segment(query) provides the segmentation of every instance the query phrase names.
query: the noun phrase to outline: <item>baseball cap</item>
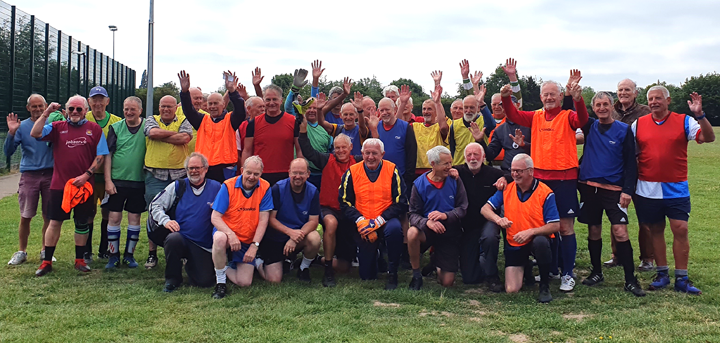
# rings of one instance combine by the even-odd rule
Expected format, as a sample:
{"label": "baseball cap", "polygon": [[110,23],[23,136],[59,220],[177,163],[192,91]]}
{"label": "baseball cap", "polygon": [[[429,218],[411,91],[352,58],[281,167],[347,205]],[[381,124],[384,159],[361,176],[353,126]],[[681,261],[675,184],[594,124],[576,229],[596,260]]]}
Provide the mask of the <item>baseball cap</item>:
{"label": "baseball cap", "polygon": [[106,90],[106,89],[101,86],[97,86],[95,87],[94,87],[90,90],[89,97],[92,97],[96,95],[102,95],[107,98],[109,98],[109,96]]}

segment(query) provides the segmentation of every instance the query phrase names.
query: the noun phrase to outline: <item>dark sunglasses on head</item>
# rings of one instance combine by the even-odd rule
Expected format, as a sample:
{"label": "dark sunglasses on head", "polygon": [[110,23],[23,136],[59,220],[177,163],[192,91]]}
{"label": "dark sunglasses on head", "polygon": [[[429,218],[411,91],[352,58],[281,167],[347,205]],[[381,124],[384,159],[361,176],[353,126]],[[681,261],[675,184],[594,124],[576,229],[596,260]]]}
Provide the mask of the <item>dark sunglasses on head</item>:
{"label": "dark sunglasses on head", "polygon": [[84,108],[82,107],[69,107],[67,108],[70,114],[71,113],[76,111],[80,113],[82,113],[82,112]]}

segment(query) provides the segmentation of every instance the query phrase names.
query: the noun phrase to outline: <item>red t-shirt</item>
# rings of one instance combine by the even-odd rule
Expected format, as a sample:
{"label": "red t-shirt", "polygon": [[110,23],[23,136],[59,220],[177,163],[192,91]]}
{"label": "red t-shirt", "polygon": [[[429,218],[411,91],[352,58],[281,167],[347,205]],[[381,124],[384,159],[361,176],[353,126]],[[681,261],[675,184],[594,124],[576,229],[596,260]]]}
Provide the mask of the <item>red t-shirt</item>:
{"label": "red t-shirt", "polygon": [[[63,190],[66,182],[70,179],[80,176],[89,169],[98,154],[107,155],[107,144],[102,130],[98,124],[89,121],[80,126],[71,125],[66,121],[59,121],[51,124],[52,128],[49,133],[45,134],[46,129],[43,130],[44,135],[42,140],[52,143],[53,154],[54,158],[54,169],[50,189],[55,190]],[[89,180],[92,184],[94,180],[92,176]]]}
{"label": "red t-shirt", "polygon": [[288,172],[290,163],[294,157],[294,138],[297,137],[296,131],[295,116],[287,113],[282,113],[279,117],[267,118],[265,114],[257,116],[246,128],[246,137],[253,137],[253,153],[262,159],[264,166],[263,173],[277,173]]}

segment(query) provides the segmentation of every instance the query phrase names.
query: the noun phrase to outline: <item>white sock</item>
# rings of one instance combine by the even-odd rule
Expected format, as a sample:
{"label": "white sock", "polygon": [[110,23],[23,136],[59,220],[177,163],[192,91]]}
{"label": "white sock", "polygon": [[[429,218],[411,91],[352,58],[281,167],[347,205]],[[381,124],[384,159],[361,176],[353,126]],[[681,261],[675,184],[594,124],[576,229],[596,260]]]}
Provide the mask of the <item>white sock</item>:
{"label": "white sock", "polygon": [[309,267],[311,267],[310,266],[314,259],[310,259],[306,258],[303,254],[303,259],[301,264],[300,266],[300,270],[303,270]]}
{"label": "white sock", "polygon": [[259,269],[264,263],[264,260],[262,258],[256,257],[254,262],[254,266]]}
{"label": "white sock", "polygon": [[108,225],[108,253],[115,254],[119,253],[119,248],[121,232],[121,226],[112,226]]}
{"label": "white sock", "polygon": [[220,284],[221,283],[226,283],[226,271],[228,267],[228,266],[223,267],[225,268],[219,269],[215,269],[216,277],[216,283]]}

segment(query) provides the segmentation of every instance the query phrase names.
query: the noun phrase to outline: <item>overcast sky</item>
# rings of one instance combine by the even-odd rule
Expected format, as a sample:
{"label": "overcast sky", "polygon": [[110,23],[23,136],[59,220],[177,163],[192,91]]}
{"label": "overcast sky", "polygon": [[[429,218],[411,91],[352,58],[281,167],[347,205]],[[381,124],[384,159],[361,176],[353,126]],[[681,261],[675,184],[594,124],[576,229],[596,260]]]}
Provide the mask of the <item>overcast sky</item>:
{"label": "overcast sky", "polygon": [[[155,85],[177,80],[177,72],[183,68],[190,73],[192,84],[206,91],[215,90],[222,85],[222,71],[229,69],[237,72],[242,83],[251,88],[251,70],[259,66],[266,77],[261,85],[266,86],[274,74],[289,73],[300,67],[310,69],[311,60],[322,59],[328,80],[336,80],[346,76],[356,79],[375,75],[383,86],[398,78],[410,78],[428,90],[433,84],[429,73],[436,68],[444,72],[443,87],[452,95],[461,79],[458,63],[463,59],[469,59],[471,69],[484,71],[486,77],[509,56],[517,59],[519,74],[566,82],[569,69],[578,67],[584,75],[581,84],[599,90],[614,90],[619,79],[630,77],[641,87],[659,80],[680,85],[689,76],[716,71],[720,62],[720,1],[615,1],[457,1],[375,1],[296,1],[156,0],[155,5]],[[147,63],[149,0],[32,0],[4,0],[105,53],[112,54],[112,35],[107,26],[116,24],[116,59],[137,71],[137,84]]]}

